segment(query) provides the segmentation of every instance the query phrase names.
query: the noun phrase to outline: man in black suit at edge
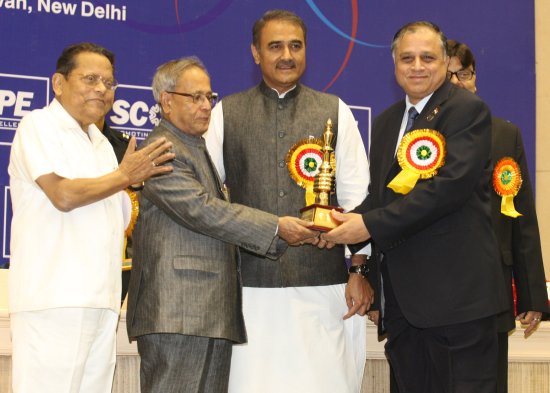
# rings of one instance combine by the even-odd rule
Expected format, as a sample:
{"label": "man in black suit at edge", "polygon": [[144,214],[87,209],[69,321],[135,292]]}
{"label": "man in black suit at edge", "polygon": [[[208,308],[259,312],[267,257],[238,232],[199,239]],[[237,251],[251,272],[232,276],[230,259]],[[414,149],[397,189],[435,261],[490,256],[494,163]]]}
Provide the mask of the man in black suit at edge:
{"label": "man in black suit at edge", "polygon": [[[508,333],[515,328],[515,319],[519,320],[525,327],[524,335],[528,337],[539,324],[543,313],[548,312],[548,301],[545,280],[545,276],[536,211],[522,138],[520,129],[515,125],[503,119],[492,117],[492,149],[493,173],[498,172],[499,162],[506,157],[513,159],[520,170],[522,181],[513,199],[515,208],[522,216],[514,217],[503,213],[501,206],[502,197],[497,194],[498,184],[493,186],[494,190],[491,194],[493,226],[499,243],[508,310],[498,315],[497,321],[498,333],[498,393],[506,393],[508,389]],[[476,94],[476,64],[474,55],[468,45],[452,40],[448,40],[448,49],[449,65],[446,77],[454,84]],[[517,318],[515,318],[512,285],[512,276],[515,283],[517,298]]]}
{"label": "man in black suit at edge", "polygon": [[[504,310],[503,281],[497,244],[490,217],[491,135],[491,116],[488,108],[478,97],[446,80],[448,61],[445,36],[435,24],[421,21],[407,24],[396,33],[392,45],[396,80],[407,96],[383,112],[374,122],[371,139],[370,156],[371,182],[367,199],[350,214],[332,213],[342,224],[321,237],[330,244],[355,244],[372,240],[374,263],[370,265],[372,279],[382,276],[377,285],[381,311],[380,333],[387,333],[386,354],[394,371],[400,393],[495,393],[497,371],[497,340],[496,315]],[[415,182],[407,175],[404,181],[398,162],[404,167],[416,168],[421,177]],[[416,117],[409,113],[411,106],[420,114]]]}

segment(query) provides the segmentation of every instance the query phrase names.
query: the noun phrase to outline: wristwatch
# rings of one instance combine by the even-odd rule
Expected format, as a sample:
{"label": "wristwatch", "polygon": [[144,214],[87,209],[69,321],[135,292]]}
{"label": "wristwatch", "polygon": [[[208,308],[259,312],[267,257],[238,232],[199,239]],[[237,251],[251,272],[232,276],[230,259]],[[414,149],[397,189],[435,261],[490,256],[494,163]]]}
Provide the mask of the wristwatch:
{"label": "wristwatch", "polygon": [[349,267],[348,271],[350,274],[353,273],[358,273],[362,275],[362,276],[366,278],[368,277],[369,269],[367,265],[367,263],[364,263],[360,265],[353,265]]}
{"label": "wristwatch", "polygon": [[144,182],[140,182],[142,183],[138,185],[129,185],[128,188],[129,189],[132,191],[136,192],[137,191],[141,191],[144,187]]}

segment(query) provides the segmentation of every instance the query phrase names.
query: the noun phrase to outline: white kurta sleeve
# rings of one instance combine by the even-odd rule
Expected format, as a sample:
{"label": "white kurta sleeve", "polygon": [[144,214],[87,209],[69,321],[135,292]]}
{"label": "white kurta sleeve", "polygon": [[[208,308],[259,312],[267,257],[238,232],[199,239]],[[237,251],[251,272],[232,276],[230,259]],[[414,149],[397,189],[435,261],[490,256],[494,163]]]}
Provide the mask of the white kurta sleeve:
{"label": "white kurta sleeve", "polygon": [[[338,127],[338,132],[335,150],[336,162],[336,191],[339,205],[344,208],[346,212],[351,210],[361,203],[367,196],[369,181],[370,183],[369,165],[364,144],[355,119],[351,110],[342,100],[339,100]],[[370,244],[358,252],[363,253],[370,254]],[[346,255],[351,255],[346,246]]]}
{"label": "white kurta sleeve", "polygon": [[211,117],[208,131],[204,135],[206,142],[207,149],[216,168],[222,182],[225,182],[225,170],[223,160],[223,148],[224,132],[222,101],[221,101],[211,110]]}

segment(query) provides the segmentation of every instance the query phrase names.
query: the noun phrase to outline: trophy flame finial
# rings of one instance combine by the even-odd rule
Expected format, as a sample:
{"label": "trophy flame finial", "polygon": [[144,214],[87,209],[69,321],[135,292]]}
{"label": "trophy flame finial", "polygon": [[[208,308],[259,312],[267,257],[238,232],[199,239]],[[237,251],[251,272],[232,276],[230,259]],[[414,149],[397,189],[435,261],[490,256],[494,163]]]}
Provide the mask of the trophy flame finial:
{"label": "trophy flame finial", "polygon": [[331,158],[333,154],[333,149],[332,145],[334,137],[334,134],[332,130],[332,122],[330,118],[326,122],[325,130],[323,134],[323,139],[324,145],[321,149],[323,157],[323,161],[320,167],[319,173],[315,176],[314,187],[314,191],[316,194],[316,198],[315,202],[324,205],[330,205],[330,195],[334,193],[335,189],[334,179],[335,175],[331,163]]}

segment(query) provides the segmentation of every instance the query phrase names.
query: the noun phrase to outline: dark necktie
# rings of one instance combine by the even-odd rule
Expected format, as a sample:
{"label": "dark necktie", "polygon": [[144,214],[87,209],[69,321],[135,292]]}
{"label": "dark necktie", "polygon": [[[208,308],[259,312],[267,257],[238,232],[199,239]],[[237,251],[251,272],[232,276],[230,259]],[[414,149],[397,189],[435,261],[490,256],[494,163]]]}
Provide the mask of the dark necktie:
{"label": "dark necktie", "polygon": [[408,112],[407,124],[406,125],[404,133],[406,133],[411,130],[412,127],[415,120],[419,113],[417,111],[414,107],[411,107]]}

